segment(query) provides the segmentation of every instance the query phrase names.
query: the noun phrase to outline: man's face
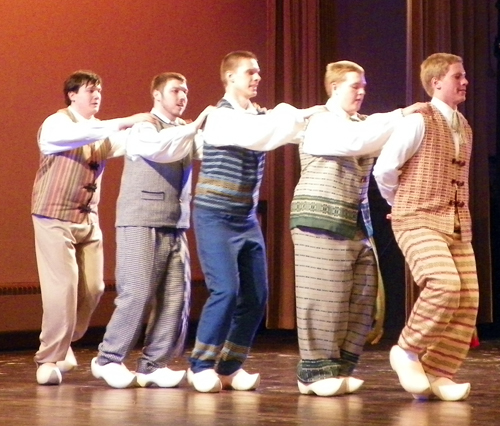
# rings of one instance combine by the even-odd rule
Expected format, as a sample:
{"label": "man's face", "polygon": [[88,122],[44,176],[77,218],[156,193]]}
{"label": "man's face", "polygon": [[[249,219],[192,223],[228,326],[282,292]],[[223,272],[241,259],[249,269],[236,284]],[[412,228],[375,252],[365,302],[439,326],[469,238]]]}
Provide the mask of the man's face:
{"label": "man's face", "polygon": [[459,104],[465,101],[466,97],[466,88],[468,84],[468,81],[465,76],[465,71],[462,63],[455,63],[450,65],[447,73],[442,78],[433,80],[434,90],[434,96],[447,104],[454,109]]}
{"label": "man's face", "polygon": [[161,92],[156,90],[152,93],[155,100],[155,107],[164,115],[173,122],[177,118],[182,116],[187,106],[188,100],[187,96],[188,92],[187,83],[176,79],[169,79]]}
{"label": "man's face", "polygon": [[350,115],[357,113],[361,107],[365,94],[366,81],[364,75],[354,71],[346,73],[343,81],[332,84],[332,96],[343,110]]}
{"label": "man's face", "polygon": [[260,69],[257,60],[250,58],[241,58],[238,63],[238,65],[233,71],[228,73],[227,76],[228,85],[235,96],[250,99],[257,95],[258,86],[261,79],[260,74]]}
{"label": "man's face", "polygon": [[101,93],[102,89],[100,85],[88,84],[86,85],[82,85],[77,92],[69,92],[68,96],[71,102],[71,105],[79,114],[88,119],[92,118],[99,110],[102,96]]}

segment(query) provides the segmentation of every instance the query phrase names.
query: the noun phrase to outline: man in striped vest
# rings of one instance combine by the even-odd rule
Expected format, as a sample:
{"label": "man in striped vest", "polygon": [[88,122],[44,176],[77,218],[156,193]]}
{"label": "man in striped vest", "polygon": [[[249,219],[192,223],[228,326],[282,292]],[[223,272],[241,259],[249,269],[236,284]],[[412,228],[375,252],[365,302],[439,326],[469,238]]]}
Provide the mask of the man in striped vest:
{"label": "man in striped vest", "polygon": [[101,78],[91,71],[77,71],[69,76],[64,85],[64,94],[67,107],[46,118],[40,129],[38,143],[41,152],[40,166],[36,175],[32,196],[32,218],[34,226],[36,255],[42,297],[43,315],[40,339],[40,347],[34,358],[38,366],[36,376],[38,383],[42,385],[56,385],[61,383],[63,374],[76,366],[76,360],[71,349],[70,343],[81,338],[87,329],[90,319],[104,289],[102,236],[98,219],[98,205],[100,194],[100,186],[106,159],[124,155],[127,131],[123,131],[138,122],[154,120],[150,114],[137,114],[129,117],[101,121],[94,118],[101,105]]}
{"label": "man in striped vest", "polygon": [[467,354],[474,331],[478,305],[478,286],[475,260],[471,242],[471,221],[468,204],[469,198],[468,174],[472,145],[472,131],[463,115],[457,110],[457,106],[465,101],[467,84],[462,59],[454,54],[437,53],[428,57],[421,65],[421,81],[431,100],[432,113],[427,115],[414,114],[399,125],[382,151],[374,170],[374,174],[381,192],[392,207],[392,229],[416,283],[421,291],[396,345],[390,351],[391,366],[396,372],[403,388],[418,398],[427,398],[433,394],[443,400],[452,401],[466,399],[470,391],[470,383],[457,384],[452,380]]}
{"label": "man in striped vest", "polygon": [[218,105],[218,109],[208,116],[204,132],[203,160],[195,194],[193,216],[198,253],[206,284],[210,293],[199,320],[195,345],[190,358],[191,368],[188,372],[188,380],[198,392],[218,392],[223,388],[238,390],[251,390],[259,386],[260,374],[247,374],[242,368],[262,319],[267,299],[267,279],[266,256],[263,236],[257,218],[257,205],[264,166],[265,152],[293,141],[304,125],[304,119],[316,111],[324,109],[322,106],[299,110],[287,104],[281,104],[268,113],[258,110],[250,100],[256,96],[261,77],[259,65],[253,52],[237,51],[227,54],[221,65],[221,78],[225,88],[225,95]]}
{"label": "man in striped vest", "polygon": [[297,367],[298,388],[301,393],[332,396],[358,391],[363,381],[352,376],[372,325],[377,285],[377,265],[371,241],[372,231],[368,200],[369,179],[375,158],[397,124],[424,104],[417,104],[387,113],[365,116],[358,113],[364,100],[366,83],[364,69],[352,61],[341,61],[328,64],[325,75],[325,87],[329,98],[326,104],[327,111],[313,115],[308,123],[303,143],[299,145],[301,165],[301,175],[292,199],[290,223],[295,252],[295,282],[298,338],[301,359]]}
{"label": "man in striped vest", "polygon": [[[138,123],[131,130],[128,143],[117,206],[116,223],[116,273],[117,291],[116,306],[99,349],[98,357],[92,360],[91,369],[94,376],[105,380],[111,387],[124,388],[137,383],[141,386],[176,387],[185,376],[185,370],[175,371],[168,368],[167,363],[174,357],[183,353],[188,322],[190,295],[190,266],[186,232],[190,224],[190,210],[192,174],[192,158],[200,158],[202,143],[196,148],[194,142],[195,136],[212,107],[208,107],[189,125],[180,118],[187,107],[187,79],[179,73],[166,72],[155,76],[150,87],[153,104],[152,114],[158,119],[158,124]],[[146,320],[147,326],[142,353],[138,360],[135,375],[122,363],[136,344]]]}

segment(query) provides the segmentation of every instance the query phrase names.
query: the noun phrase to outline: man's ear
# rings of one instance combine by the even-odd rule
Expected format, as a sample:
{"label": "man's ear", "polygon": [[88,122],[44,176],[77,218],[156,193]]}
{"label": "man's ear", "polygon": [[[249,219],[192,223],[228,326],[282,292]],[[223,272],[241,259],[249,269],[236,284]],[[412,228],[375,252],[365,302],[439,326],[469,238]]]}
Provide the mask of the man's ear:
{"label": "man's ear", "polygon": [[161,100],[161,93],[160,91],[155,89],[152,94],[154,99],[158,101]]}

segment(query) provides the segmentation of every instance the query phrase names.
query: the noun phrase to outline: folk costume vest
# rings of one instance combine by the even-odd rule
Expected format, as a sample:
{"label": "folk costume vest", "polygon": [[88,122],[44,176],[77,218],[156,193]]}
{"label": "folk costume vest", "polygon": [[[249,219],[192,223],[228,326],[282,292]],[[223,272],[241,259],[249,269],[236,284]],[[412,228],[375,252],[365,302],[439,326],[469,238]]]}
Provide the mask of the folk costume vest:
{"label": "folk costume vest", "polygon": [[[432,104],[432,115],[424,115],[425,131],[424,138],[418,151],[401,169],[400,181],[392,210],[392,226],[395,231],[401,231],[424,227],[450,235],[460,230],[462,242],[470,242],[472,237],[471,226],[471,219],[468,205],[469,201],[469,163],[472,147],[472,131],[463,115],[459,114],[464,133],[457,157],[451,129],[444,117]],[[456,217],[460,226],[458,230]]]}
{"label": "folk costume vest", "polygon": [[[202,163],[195,194],[194,205],[203,209],[207,209],[234,216],[247,217],[256,214],[260,187],[263,175],[265,159],[265,153],[234,146],[218,147],[204,143]],[[223,99],[216,105],[220,108],[233,108],[227,100]]]}
{"label": "folk costume vest", "polygon": [[[100,189],[103,170],[111,149],[111,143],[108,138],[72,150],[46,155],[42,153],[40,159],[40,166],[36,175],[32,196],[32,205],[31,214],[77,223],[90,222],[98,222],[98,205],[100,197]],[[77,122],[75,116],[66,108],[57,112],[67,115],[73,122]]]}
{"label": "folk costume vest", "polygon": [[[374,161],[374,157],[366,156],[317,156],[308,154],[303,151],[302,142],[299,146],[301,169],[301,177],[295,189],[291,207],[290,228],[305,227],[323,230],[352,239],[363,229],[367,237],[371,237],[373,233],[369,209],[368,194],[370,175]],[[361,120],[367,116],[359,116]]]}
{"label": "folk costume vest", "polygon": [[[117,201],[116,226],[168,227],[185,229],[189,228],[192,178],[192,154],[179,161],[168,163],[160,163],[140,158],[133,160],[126,156],[123,171],[119,196]],[[158,131],[175,125],[160,120],[157,129]]]}

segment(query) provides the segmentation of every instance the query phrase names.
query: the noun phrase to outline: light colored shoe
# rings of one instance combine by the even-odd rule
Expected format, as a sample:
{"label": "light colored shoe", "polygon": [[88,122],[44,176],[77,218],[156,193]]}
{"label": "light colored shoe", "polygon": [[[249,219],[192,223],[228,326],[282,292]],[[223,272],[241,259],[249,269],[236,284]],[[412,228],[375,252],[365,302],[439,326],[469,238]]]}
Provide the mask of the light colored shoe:
{"label": "light colored shoe", "polygon": [[458,401],[465,400],[469,395],[471,387],[470,383],[466,383],[458,384],[448,378],[442,377],[438,377],[428,374],[427,376],[430,382],[432,393],[440,399],[444,401]]}
{"label": "light colored shoe", "polygon": [[62,361],[58,361],[57,360],[56,365],[61,372],[63,374],[68,372],[77,367],[78,364],[75,356],[73,351],[71,347],[69,347],[65,359]]}
{"label": "light colored shoe", "polygon": [[38,384],[43,385],[59,385],[62,381],[62,376],[61,372],[58,368],[55,363],[44,363],[39,365],[36,372],[36,377]]}
{"label": "light colored shoe", "polygon": [[345,393],[350,394],[355,392],[359,390],[364,383],[364,380],[358,379],[351,376],[349,376],[344,378],[346,383],[346,389]]}
{"label": "light colored shoe", "polygon": [[346,393],[346,380],[343,378],[329,378],[321,380],[308,384],[302,383],[301,381],[297,381],[300,394],[313,394],[326,397],[340,395]]}
{"label": "light colored shoe", "polygon": [[155,370],[154,372],[147,374],[140,373],[136,373],[137,381],[138,385],[142,387],[148,387],[154,385],[164,388],[170,388],[178,386],[183,379],[187,375],[185,370],[176,371],[172,370],[166,367]]}
{"label": "light colored shoe", "polygon": [[240,369],[230,375],[219,375],[220,380],[222,385],[222,389],[233,390],[245,391],[254,390],[259,386],[260,382],[260,373],[251,374],[247,373],[244,369]]}
{"label": "light colored shoe", "polygon": [[98,379],[102,378],[111,387],[120,389],[134,386],[137,382],[136,376],[131,372],[128,369],[122,362],[121,364],[115,363],[109,363],[103,366],[99,365],[96,357],[91,360],[91,371],[94,377]]}
{"label": "light colored shoe", "polygon": [[198,392],[207,393],[216,393],[221,391],[222,387],[221,381],[218,376],[214,369],[207,369],[197,373],[193,373],[191,369],[188,369],[187,374],[187,379],[188,383],[194,387]]}
{"label": "light colored shoe", "polygon": [[406,351],[397,345],[396,345],[391,348],[390,355],[390,363],[393,370],[397,373],[401,386],[408,392],[412,394],[423,395],[427,395],[431,393],[430,384],[428,379],[418,358],[418,355],[410,351]]}

